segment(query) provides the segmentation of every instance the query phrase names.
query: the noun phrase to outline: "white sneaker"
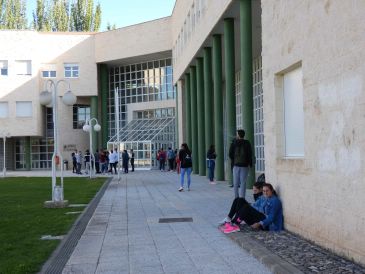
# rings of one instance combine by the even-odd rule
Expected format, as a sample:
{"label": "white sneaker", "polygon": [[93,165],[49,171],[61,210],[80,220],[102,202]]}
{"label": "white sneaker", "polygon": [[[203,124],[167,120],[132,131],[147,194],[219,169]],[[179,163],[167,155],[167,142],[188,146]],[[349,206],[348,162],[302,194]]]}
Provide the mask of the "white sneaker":
{"label": "white sneaker", "polygon": [[177,190],[180,192],[184,190],[184,189],[185,188],[181,187]]}
{"label": "white sneaker", "polygon": [[218,223],[218,225],[225,225],[223,224],[227,223],[231,222],[231,219],[229,217],[225,217],[223,220]]}

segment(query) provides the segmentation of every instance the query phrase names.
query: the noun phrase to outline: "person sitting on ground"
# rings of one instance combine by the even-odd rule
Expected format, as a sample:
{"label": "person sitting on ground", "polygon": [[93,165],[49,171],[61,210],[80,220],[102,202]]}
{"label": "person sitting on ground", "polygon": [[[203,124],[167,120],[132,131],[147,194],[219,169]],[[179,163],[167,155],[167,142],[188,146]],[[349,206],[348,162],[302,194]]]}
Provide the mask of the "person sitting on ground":
{"label": "person sitting on ground", "polygon": [[[234,199],[232,204],[231,209],[227,217],[225,217],[220,223],[219,221],[219,225],[225,225],[223,224],[228,223],[232,222],[235,223],[240,211],[247,202],[244,198],[239,198],[239,197]],[[256,182],[253,186],[253,196],[255,203],[262,195],[263,183],[260,182]]]}
{"label": "person sitting on ground", "polygon": [[240,231],[238,224],[243,223],[243,222],[255,229],[260,229],[272,231],[281,231],[283,228],[283,215],[281,202],[271,184],[265,183],[262,189],[263,195],[259,196],[255,202],[251,206],[244,198],[236,198],[233,202],[231,210],[228,216],[224,221],[222,228],[223,233],[230,233]]}

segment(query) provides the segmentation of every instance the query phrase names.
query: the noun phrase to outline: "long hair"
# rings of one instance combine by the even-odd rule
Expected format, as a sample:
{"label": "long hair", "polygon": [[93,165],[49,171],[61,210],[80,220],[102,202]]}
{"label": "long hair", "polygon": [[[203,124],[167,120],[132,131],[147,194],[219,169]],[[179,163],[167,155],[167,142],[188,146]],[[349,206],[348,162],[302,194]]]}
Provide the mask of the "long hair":
{"label": "long hair", "polygon": [[182,143],[182,145],[181,145],[187,154],[191,154],[191,152],[187,144],[188,143]]}
{"label": "long hair", "polygon": [[272,185],[269,183],[265,183],[264,182],[263,187],[267,187],[272,191],[273,195],[278,196]]}

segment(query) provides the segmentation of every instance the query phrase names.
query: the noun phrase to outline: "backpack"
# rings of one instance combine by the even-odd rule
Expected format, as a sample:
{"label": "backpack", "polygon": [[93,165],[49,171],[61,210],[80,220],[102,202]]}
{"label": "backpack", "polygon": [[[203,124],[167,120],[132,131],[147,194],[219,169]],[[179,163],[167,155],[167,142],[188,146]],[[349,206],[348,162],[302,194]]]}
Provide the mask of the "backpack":
{"label": "backpack", "polygon": [[244,158],[245,151],[244,142],[235,145],[234,154],[234,159],[233,157],[234,163],[234,165],[241,166],[245,165],[244,164]]}
{"label": "backpack", "polygon": [[192,165],[192,160],[191,155],[190,155],[186,153],[185,158],[184,157],[183,162],[184,166],[189,167],[193,166]]}

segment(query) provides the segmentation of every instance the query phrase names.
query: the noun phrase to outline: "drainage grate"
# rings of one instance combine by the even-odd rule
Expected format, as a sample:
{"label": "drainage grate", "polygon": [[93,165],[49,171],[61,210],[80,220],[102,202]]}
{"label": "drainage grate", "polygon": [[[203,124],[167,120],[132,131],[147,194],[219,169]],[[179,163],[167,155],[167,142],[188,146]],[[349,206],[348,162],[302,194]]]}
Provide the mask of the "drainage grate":
{"label": "drainage grate", "polygon": [[185,218],[161,218],[159,219],[159,223],[168,223],[185,222],[193,222],[193,218],[189,217]]}

